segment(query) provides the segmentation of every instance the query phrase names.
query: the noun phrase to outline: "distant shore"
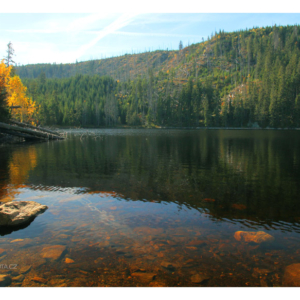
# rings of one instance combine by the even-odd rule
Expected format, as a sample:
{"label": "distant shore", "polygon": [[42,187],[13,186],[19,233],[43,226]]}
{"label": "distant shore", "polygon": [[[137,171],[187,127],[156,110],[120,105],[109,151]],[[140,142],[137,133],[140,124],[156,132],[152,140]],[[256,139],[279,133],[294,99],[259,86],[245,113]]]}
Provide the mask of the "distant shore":
{"label": "distant shore", "polygon": [[272,128],[268,127],[264,128],[258,127],[185,127],[163,126],[136,126],[125,125],[121,126],[101,126],[97,127],[93,126],[84,126],[80,127],[74,126],[63,126],[47,127],[50,129],[59,129],[63,130],[64,129],[173,129],[200,130],[300,130],[300,128]]}
{"label": "distant shore", "polygon": [[[153,129],[184,130],[253,130],[257,131],[262,130],[278,130],[289,131],[300,130],[300,128],[260,128],[254,127],[256,128],[246,127],[180,127],[154,126],[150,127],[144,126],[130,126],[124,125],[126,126],[115,126],[111,127],[105,126],[98,127],[88,126],[83,127],[71,126],[52,126],[44,127],[54,130],[69,130],[102,129],[145,129],[145,130],[149,129]],[[23,142],[20,138],[16,137],[6,134],[0,134],[0,145],[5,144],[11,144]]]}

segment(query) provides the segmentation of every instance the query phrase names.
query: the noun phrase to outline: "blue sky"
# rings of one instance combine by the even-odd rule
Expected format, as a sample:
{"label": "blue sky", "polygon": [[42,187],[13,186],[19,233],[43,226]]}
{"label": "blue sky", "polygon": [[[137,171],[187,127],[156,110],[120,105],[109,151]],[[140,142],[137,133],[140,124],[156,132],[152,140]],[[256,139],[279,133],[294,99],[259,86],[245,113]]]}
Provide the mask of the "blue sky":
{"label": "blue sky", "polygon": [[160,49],[178,49],[179,40],[182,40],[184,46],[194,43],[198,43],[216,30],[232,31],[255,27],[278,25],[289,25],[300,24],[300,13],[177,13],[168,13],[164,12],[154,13],[147,13],[147,8],[141,12],[129,11],[122,13],[111,10],[92,13],[28,13],[13,13],[9,12],[0,14],[0,58],[4,57],[8,41],[11,41],[15,50],[15,62],[19,64],[42,63],[73,63],[77,60],[81,61],[93,59],[97,59],[130,53],[135,53]]}

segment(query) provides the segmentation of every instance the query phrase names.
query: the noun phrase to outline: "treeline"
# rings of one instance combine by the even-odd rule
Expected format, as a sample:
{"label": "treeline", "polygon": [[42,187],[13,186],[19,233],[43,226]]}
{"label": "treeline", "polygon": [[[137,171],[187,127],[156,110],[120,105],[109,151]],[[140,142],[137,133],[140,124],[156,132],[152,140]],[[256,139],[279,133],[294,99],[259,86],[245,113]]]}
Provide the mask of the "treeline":
{"label": "treeline", "polygon": [[[47,78],[46,73],[40,68],[39,78],[22,80],[28,88],[28,94],[41,105],[39,116],[41,123],[48,124],[86,126],[141,125],[150,126],[154,125],[167,126],[225,126],[300,127],[300,45],[299,34],[300,26],[274,26],[229,33],[217,32],[204,42],[186,47],[179,51],[170,52],[162,59],[163,52],[156,52],[125,56],[116,63],[109,73],[110,77],[102,77],[96,74],[98,69],[94,69],[89,75],[78,74],[69,78]],[[160,57],[159,64],[156,57]],[[121,64],[123,60],[128,63]]]}

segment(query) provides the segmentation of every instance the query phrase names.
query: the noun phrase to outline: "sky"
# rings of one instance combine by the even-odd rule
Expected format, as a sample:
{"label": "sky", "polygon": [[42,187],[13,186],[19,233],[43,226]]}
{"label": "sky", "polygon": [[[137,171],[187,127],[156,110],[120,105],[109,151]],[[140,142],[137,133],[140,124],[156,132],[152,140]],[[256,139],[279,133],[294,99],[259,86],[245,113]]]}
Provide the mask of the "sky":
{"label": "sky", "polygon": [[[229,32],[248,28],[277,25],[289,25],[300,24],[300,10],[294,6],[289,6],[287,2],[285,7],[293,7],[293,13],[285,13],[284,9],[280,7],[273,9],[275,13],[254,11],[254,13],[249,13],[243,8],[237,11],[225,9],[214,10],[214,5],[208,6],[208,9],[196,7],[192,10],[186,11],[179,6],[184,3],[188,6],[190,0],[172,3],[175,9],[168,8],[154,11],[147,7],[135,10],[131,9],[122,9],[122,2],[115,2],[109,7],[104,7],[86,11],[79,6],[78,10],[71,10],[60,4],[60,10],[52,9],[42,9],[37,6],[33,9],[29,6],[25,6],[15,13],[11,6],[0,10],[0,59],[6,55],[7,43],[11,42],[15,51],[14,61],[18,64],[22,65],[40,63],[73,63],[77,61],[106,58],[119,55],[166,49],[177,50],[180,41],[186,46],[194,43],[198,43],[220,29]],[[228,7],[232,3],[225,1]],[[149,3],[160,3],[154,0]],[[256,0],[251,3],[255,6]]]}

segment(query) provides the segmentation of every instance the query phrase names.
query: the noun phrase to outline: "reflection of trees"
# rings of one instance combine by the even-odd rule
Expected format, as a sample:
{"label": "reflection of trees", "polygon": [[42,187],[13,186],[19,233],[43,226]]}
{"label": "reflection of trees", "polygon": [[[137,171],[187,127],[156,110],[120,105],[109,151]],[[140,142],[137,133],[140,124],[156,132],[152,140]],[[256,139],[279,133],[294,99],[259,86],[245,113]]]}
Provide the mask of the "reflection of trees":
{"label": "reflection of trees", "polygon": [[16,149],[11,153],[8,151],[3,151],[5,158],[1,157],[1,170],[6,176],[6,180],[1,180],[0,193],[0,202],[8,202],[14,200],[16,194],[18,193],[17,188],[24,187],[29,176],[29,172],[35,168],[37,163],[36,156],[36,150],[34,144],[29,147],[21,147]]}
{"label": "reflection of trees", "polygon": [[[36,168],[30,174],[28,182],[34,186],[83,187],[88,191],[114,191],[128,199],[149,201],[153,200],[170,201],[199,209],[206,207],[215,218],[255,218],[286,219],[299,215],[300,208],[297,202],[299,191],[299,164],[300,142],[297,132],[259,131],[221,131],[164,131],[148,134],[153,131],[145,131],[140,134],[115,136],[106,134],[103,138],[91,137],[74,138],[65,141],[36,145],[38,160]],[[246,206],[246,210],[239,210],[233,205],[238,203]],[[205,198],[214,198],[215,202],[208,203],[201,201]]]}
{"label": "reflection of trees", "polygon": [[0,153],[1,157],[0,162],[0,202],[3,199],[7,198],[7,189],[6,189],[9,179],[9,171],[8,164],[10,156],[10,152],[7,151],[2,148],[0,148],[1,152]]}
{"label": "reflection of trees", "polygon": [[27,180],[29,175],[29,171],[33,170],[36,166],[37,162],[36,155],[36,150],[35,148],[32,144],[31,147],[21,148],[20,148],[16,151],[13,152],[9,164],[10,183],[14,185],[23,185]]}

